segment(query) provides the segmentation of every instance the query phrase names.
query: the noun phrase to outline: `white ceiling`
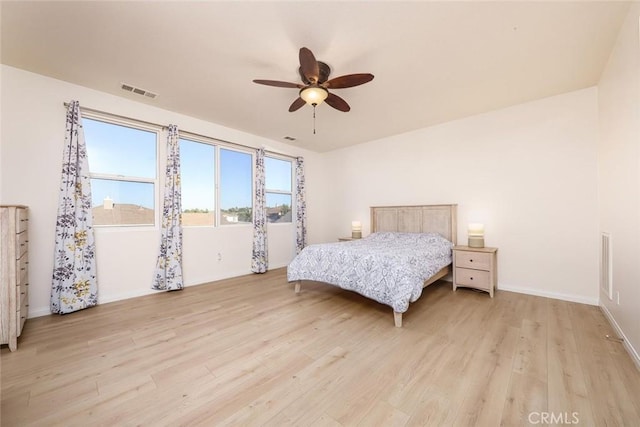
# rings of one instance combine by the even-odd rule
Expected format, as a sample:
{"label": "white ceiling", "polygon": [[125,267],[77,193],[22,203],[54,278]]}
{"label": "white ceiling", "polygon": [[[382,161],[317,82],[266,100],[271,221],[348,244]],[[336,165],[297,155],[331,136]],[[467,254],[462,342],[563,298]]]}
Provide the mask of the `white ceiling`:
{"label": "white ceiling", "polygon": [[[198,2],[2,2],[1,13],[2,63],[284,142],[283,136],[295,137],[294,145],[320,152],[372,140],[524,102],[596,85],[630,3],[614,1],[550,2],[458,2],[454,1],[424,2],[268,1]],[[324,104],[317,108],[317,134],[313,135],[312,106],[289,114],[288,107],[297,96],[297,90],[263,86],[252,83],[255,78],[298,82],[298,49],[303,46],[310,48],[317,58],[333,67],[331,77],[368,71],[376,76],[372,82],[358,87],[334,90],[351,105],[351,112],[341,113]],[[159,94],[154,101],[119,89],[122,81]]]}

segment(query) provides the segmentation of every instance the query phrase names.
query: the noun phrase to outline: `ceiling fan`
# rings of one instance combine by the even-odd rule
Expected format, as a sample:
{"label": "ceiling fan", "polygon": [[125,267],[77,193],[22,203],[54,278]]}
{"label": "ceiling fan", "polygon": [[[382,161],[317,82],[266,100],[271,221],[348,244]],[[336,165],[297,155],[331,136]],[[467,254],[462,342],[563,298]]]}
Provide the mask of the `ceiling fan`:
{"label": "ceiling fan", "polygon": [[303,84],[271,80],[263,80],[257,79],[252,82],[270,86],[289,88],[295,88],[300,89],[299,96],[289,107],[289,112],[293,112],[301,108],[306,103],[315,107],[324,101],[332,107],[340,111],[345,112],[350,111],[350,107],[346,101],[340,97],[330,92],[329,89],[337,89],[348,88],[364,84],[372,80],[374,76],[368,73],[351,74],[338,77],[329,80],[328,78],[331,72],[330,68],[325,62],[317,61],[311,50],[303,46],[299,52],[299,60],[300,64],[299,71]]}

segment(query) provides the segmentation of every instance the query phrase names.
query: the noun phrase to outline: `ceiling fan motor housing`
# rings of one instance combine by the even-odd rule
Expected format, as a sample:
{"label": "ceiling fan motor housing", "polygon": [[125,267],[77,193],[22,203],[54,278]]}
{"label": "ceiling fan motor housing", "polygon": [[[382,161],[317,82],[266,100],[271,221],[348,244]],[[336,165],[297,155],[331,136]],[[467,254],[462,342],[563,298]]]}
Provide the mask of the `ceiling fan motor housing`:
{"label": "ceiling fan motor housing", "polygon": [[[317,61],[319,69],[318,83],[323,83],[327,81],[329,76],[331,72],[331,68],[325,62]],[[307,85],[312,83],[307,79],[302,70],[302,67],[299,67],[299,73],[303,82]]]}

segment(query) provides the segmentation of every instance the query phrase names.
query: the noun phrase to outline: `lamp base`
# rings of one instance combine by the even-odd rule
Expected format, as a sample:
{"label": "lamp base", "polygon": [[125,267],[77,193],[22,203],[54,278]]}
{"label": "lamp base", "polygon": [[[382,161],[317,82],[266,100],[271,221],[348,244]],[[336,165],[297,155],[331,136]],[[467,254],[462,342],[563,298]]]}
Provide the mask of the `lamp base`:
{"label": "lamp base", "polygon": [[360,231],[352,231],[352,239],[361,239],[362,237],[362,232]]}
{"label": "lamp base", "polygon": [[468,246],[474,248],[484,248],[484,237],[482,236],[469,236],[468,239]]}

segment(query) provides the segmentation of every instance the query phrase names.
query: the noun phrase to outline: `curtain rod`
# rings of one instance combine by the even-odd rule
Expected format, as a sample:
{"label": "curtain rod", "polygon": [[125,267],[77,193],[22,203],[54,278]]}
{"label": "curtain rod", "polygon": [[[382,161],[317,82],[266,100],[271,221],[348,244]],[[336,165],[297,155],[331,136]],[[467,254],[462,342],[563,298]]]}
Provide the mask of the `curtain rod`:
{"label": "curtain rod", "polygon": [[[107,112],[95,109],[80,106],[80,109],[86,112],[109,116],[118,119],[131,121],[163,129],[167,129],[166,125],[156,123]],[[235,146],[247,149],[255,150],[257,148],[234,142],[224,140],[196,133],[178,129],[180,134],[183,134],[208,139]],[[294,156],[268,150],[265,150],[265,153],[273,154],[293,159],[297,159],[297,156]],[[69,104],[68,102],[63,102],[64,107],[68,108]]]}
{"label": "curtain rod", "polygon": [[[91,113],[95,113],[108,116],[119,119],[130,121],[132,121],[143,124],[164,129],[168,128],[167,126],[160,124],[152,122],[136,119],[129,117],[112,113],[86,107],[80,106],[81,110]],[[62,104],[68,109],[69,103],[65,102]]]}

